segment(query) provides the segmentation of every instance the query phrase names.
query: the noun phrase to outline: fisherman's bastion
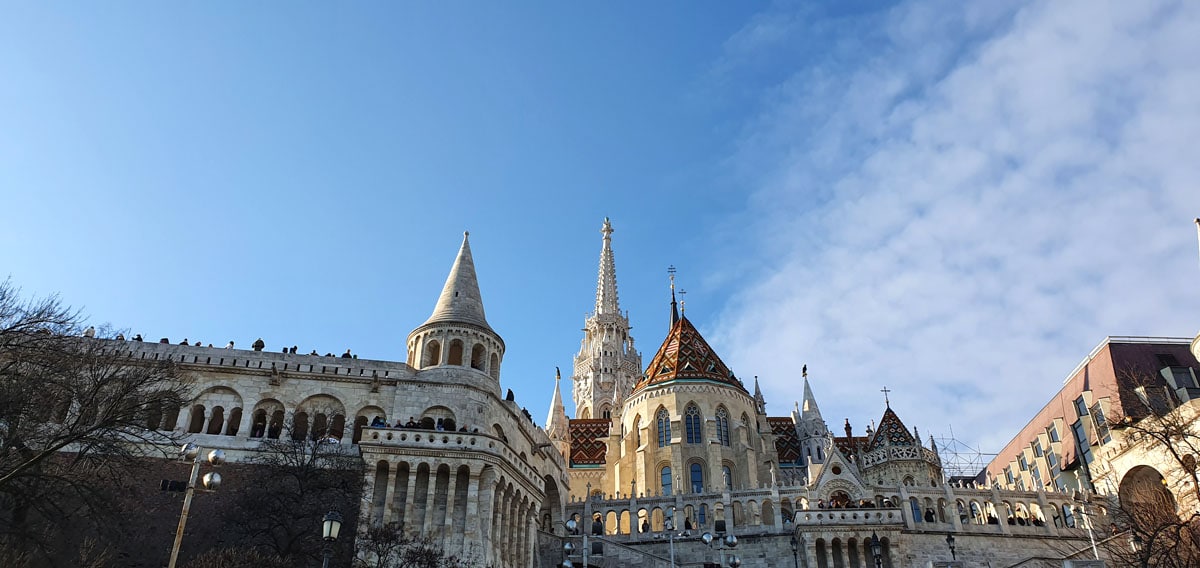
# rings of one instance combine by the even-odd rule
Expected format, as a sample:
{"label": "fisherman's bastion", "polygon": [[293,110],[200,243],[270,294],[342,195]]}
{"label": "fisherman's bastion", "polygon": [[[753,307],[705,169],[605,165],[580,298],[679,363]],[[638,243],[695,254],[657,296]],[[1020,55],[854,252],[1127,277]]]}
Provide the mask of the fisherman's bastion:
{"label": "fisherman's bastion", "polygon": [[[767,568],[1101,566],[1104,553],[1094,543],[1108,536],[1107,502],[1082,481],[1009,485],[991,475],[947,477],[937,445],[900,416],[923,415],[920,408],[880,408],[880,415],[830,427],[817,404],[821,381],[837,379],[818,369],[810,375],[797,352],[794,381],[803,384],[803,401],[769,404],[754,379],[736,376],[676,304],[671,287],[669,326],[656,350],[644,358],[630,333],[629,316],[620,310],[611,223],[604,219],[595,303],[568,376],[555,377],[552,393],[512,393],[503,383],[504,340],[488,320],[466,234],[430,317],[410,332],[403,362],[263,351],[130,341],[133,357],[178,360],[198,378],[200,395],[191,408],[166,417],[161,427],[188,432],[204,448],[224,448],[234,461],[252,451],[260,439],[287,435],[328,439],[361,456],[366,465],[366,489],[358,516],[360,527],[395,523],[414,533],[433,537],[448,551],[477,559],[480,565],[507,568],[567,566],[737,566]],[[551,395],[551,411],[542,428],[516,400]],[[566,416],[562,396],[572,396],[576,417]],[[786,409],[771,416],[768,407]]]}

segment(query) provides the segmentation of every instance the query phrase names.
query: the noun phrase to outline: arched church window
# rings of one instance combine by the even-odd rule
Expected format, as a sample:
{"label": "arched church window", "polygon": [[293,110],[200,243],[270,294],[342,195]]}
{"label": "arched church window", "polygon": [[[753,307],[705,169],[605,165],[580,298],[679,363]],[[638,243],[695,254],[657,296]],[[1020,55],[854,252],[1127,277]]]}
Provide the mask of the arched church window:
{"label": "arched church window", "polygon": [[731,446],[730,439],[728,421],[728,413],[724,407],[718,407],[716,414],[716,420],[717,436],[721,445],[726,446]]}
{"label": "arched church window", "polygon": [[698,513],[698,522],[701,527],[705,526],[707,521],[707,505],[702,503],[699,508]]}
{"label": "arched church window", "polygon": [[640,426],[640,418],[635,420],[633,427],[635,438],[635,443],[636,447],[640,447],[642,443],[641,437]]}
{"label": "arched church window", "polygon": [[685,421],[686,441],[690,444],[697,444],[701,443],[702,432],[701,428],[702,422],[698,406],[691,404],[686,408],[685,415]]}
{"label": "arched church window", "polygon": [[703,469],[701,463],[691,463],[689,470],[690,481],[692,492],[696,494],[703,493],[704,488],[703,475]]}
{"label": "arched church window", "polygon": [[656,420],[656,424],[658,435],[658,447],[665,447],[670,444],[671,434],[671,424],[668,411],[664,408],[657,413]]}
{"label": "arched church window", "polygon": [[731,468],[728,466],[722,466],[722,471],[723,481],[726,489],[731,490],[733,489],[733,482]]}
{"label": "arched church window", "polygon": [[664,466],[661,471],[661,487],[663,496],[668,496],[672,494],[672,481],[671,468],[668,466]]}

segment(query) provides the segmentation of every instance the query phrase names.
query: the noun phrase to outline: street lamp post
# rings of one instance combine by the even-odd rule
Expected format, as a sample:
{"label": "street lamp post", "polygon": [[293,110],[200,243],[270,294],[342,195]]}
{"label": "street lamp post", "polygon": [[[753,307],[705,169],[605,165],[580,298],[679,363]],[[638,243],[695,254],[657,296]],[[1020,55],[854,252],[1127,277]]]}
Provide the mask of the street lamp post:
{"label": "street lamp post", "polygon": [[670,568],[675,568],[675,559],[673,542],[674,536],[674,524],[673,520],[675,511],[675,507],[671,507],[671,515],[665,520],[664,527],[669,539],[669,560]]}
{"label": "street lamp post", "polygon": [[[720,564],[721,568],[726,568],[726,564],[724,552],[726,548],[731,549],[735,548],[739,542],[735,535],[729,534],[723,538],[719,537],[715,537],[710,533],[706,532],[701,535],[701,540],[711,548],[712,544],[715,539],[720,557]],[[730,556],[728,567],[733,568],[737,568],[741,565],[741,561],[739,557],[735,555]]]}
{"label": "street lamp post", "polygon": [[956,561],[956,557],[955,538],[952,534],[947,534],[946,538],[946,542],[952,555],[952,561]]}
{"label": "street lamp post", "polygon": [[881,568],[883,564],[882,553],[882,545],[875,531],[873,531],[870,544],[873,555],[876,568]]}
{"label": "street lamp post", "polygon": [[[589,565],[589,554],[588,531],[582,531],[582,547],[583,545],[582,558],[583,564],[585,568]],[[574,535],[579,528],[577,521],[573,518],[567,520],[564,525],[568,533],[568,536]],[[569,555],[574,550],[574,546],[569,542],[564,545],[564,551]],[[573,568],[574,566],[568,557],[562,564],[562,568]]]}
{"label": "street lamp post", "polygon": [[322,537],[324,542],[323,551],[323,561],[322,568],[329,568],[329,564],[333,551],[333,547],[339,536],[343,518],[339,511],[330,511],[324,516],[322,526]]}
{"label": "street lamp post", "polygon": [[[170,557],[168,568],[175,568],[184,533],[192,499],[196,488],[196,483],[199,476],[201,448],[193,443],[187,443],[180,449],[180,459],[192,461],[192,468],[186,490],[181,514]],[[214,491],[220,486],[221,480],[220,473],[211,472],[203,475],[202,482],[204,488],[210,491]],[[216,449],[209,452],[207,460],[212,466],[220,466],[226,461],[224,450]]]}

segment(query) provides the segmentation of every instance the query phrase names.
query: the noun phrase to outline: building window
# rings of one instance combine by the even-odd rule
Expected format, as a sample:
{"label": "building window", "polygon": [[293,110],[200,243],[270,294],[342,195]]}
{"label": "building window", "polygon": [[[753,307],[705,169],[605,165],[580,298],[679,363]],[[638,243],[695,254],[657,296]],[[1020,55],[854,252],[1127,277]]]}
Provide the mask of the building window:
{"label": "building window", "polygon": [[672,481],[671,468],[667,466],[662,468],[661,473],[661,486],[663,496],[668,496],[672,494]]}
{"label": "building window", "polygon": [[1041,485],[1042,482],[1039,469],[1036,464],[1031,467],[1031,474],[1033,478],[1037,485]]}
{"label": "building window", "polygon": [[1056,426],[1052,424],[1048,429],[1048,435],[1051,442],[1061,442],[1060,437],[1058,432]]}
{"label": "building window", "polygon": [[1010,485],[1014,483],[1014,477],[1012,472],[1010,468],[1006,467],[1004,470],[1005,477],[1008,484]]}
{"label": "building window", "polygon": [[702,420],[697,406],[693,404],[687,406],[685,413],[685,424],[686,442],[689,444],[697,444],[701,443],[702,435]]}
{"label": "building window", "polygon": [[700,526],[705,526],[707,519],[707,505],[702,503],[699,508],[698,515],[698,521]]}
{"label": "building window", "polygon": [[1091,411],[1092,417],[1099,442],[1102,445],[1111,442],[1111,434],[1102,409],[1100,403],[1097,403],[1092,406]]}
{"label": "building window", "polygon": [[665,447],[670,444],[671,436],[671,424],[669,414],[666,409],[661,409],[658,413],[656,419],[656,423],[658,435],[658,447]]}
{"label": "building window", "polygon": [[1091,465],[1093,458],[1089,439],[1082,421],[1078,421],[1071,425],[1076,439],[1079,453],[1085,464],[1085,465]]}
{"label": "building window", "polygon": [[1088,409],[1084,398],[1081,396],[1074,401],[1075,410],[1076,410],[1078,416],[1082,417],[1088,415]]}
{"label": "building window", "polygon": [[731,470],[729,466],[722,466],[722,474],[725,487],[728,491],[733,489],[733,482]]}
{"label": "building window", "polygon": [[690,480],[692,492],[696,494],[703,493],[704,489],[703,476],[703,469],[700,463],[691,463],[689,470]]}
{"label": "building window", "polygon": [[1032,444],[1033,453],[1035,457],[1039,457],[1039,458],[1043,456],[1043,450],[1040,442],[1036,442]]}
{"label": "building window", "polygon": [[1028,471],[1028,463],[1023,453],[1018,456],[1018,463],[1020,471]]}
{"label": "building window", "polygon": [[724,446],[730,446],[729,424],[728,415],[724,407],[718,407],[716,414],[716,426],[719,443]]}

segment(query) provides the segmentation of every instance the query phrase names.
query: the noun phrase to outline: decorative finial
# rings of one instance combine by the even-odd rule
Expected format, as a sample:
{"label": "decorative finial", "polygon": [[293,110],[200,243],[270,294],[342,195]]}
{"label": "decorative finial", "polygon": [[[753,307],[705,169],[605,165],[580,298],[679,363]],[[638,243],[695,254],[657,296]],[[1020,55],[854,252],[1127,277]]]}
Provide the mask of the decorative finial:
{"label": "decorative finial", "polygon": [[469,236],[469,231],[464,230],[464,238],[470,237]]}
{"label": "decorative finial", "polygon": [[884,393],[885,397],[885,403],[886,407],[890,409],[890,401],[888,397],[888,393],[893,392],[885,386],[882,390],[880,391]]}
{"label": "decorative finial", "polygon": [[686,298],[687,291],[683,289],[680,289],[679,292],[681,298],[679,302],[681,315],[685,315],[686,311],[686,301],[685,296]]}
{"label": "decorative finial", "polygon": [[669,275],[671,289],[674,290],[674,284],[676,269],[673,265],[669,265],[667,271]]}
{"label": "decorative finial", "polygon": [[805,363],[802,367],[802,377],[806,379],[807,379],[807,366]]}
{"label": "decorative finial", "polygon": [[561,376],[559,367],[556,366],[556,382],[561,380]]}

